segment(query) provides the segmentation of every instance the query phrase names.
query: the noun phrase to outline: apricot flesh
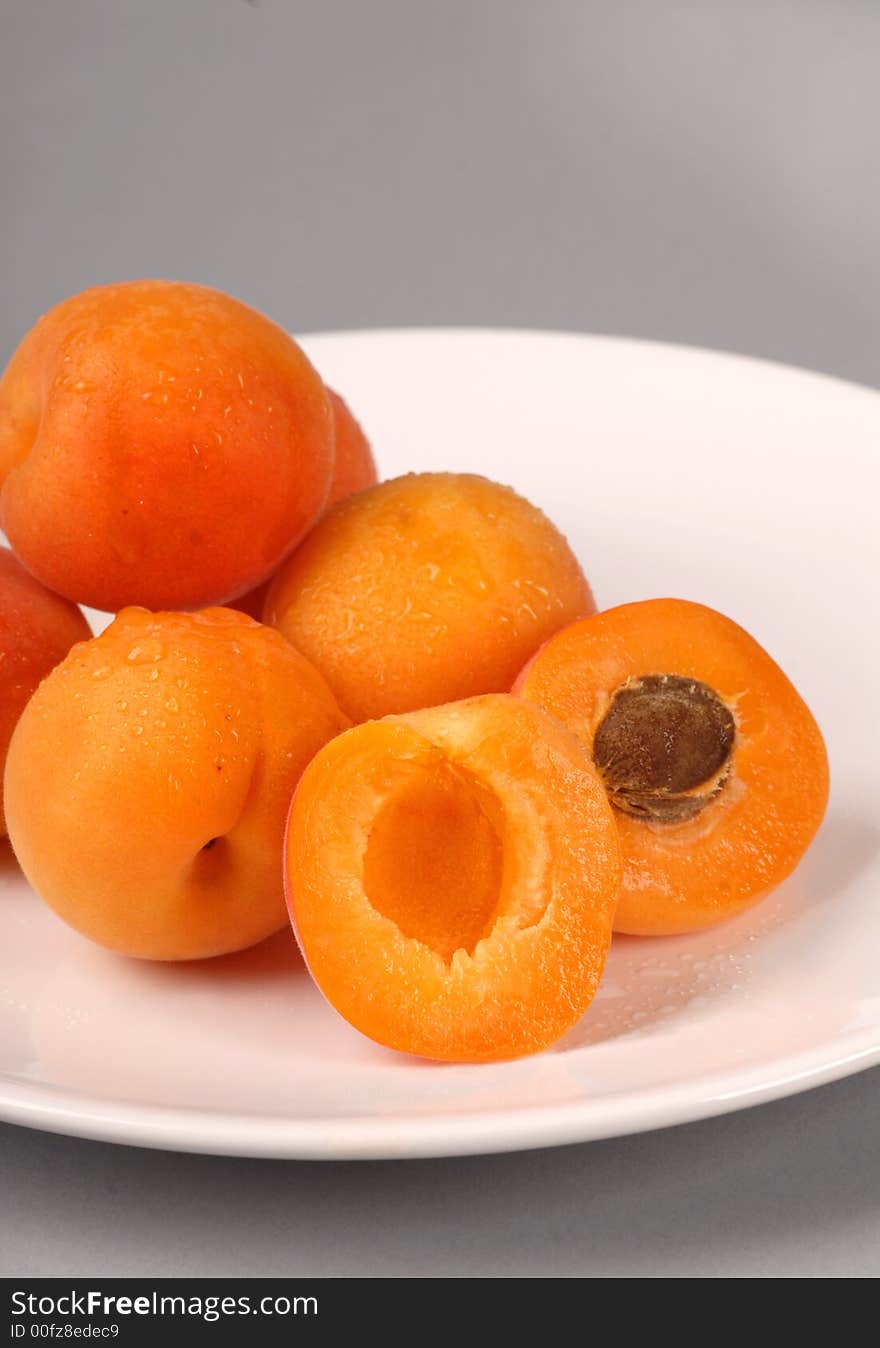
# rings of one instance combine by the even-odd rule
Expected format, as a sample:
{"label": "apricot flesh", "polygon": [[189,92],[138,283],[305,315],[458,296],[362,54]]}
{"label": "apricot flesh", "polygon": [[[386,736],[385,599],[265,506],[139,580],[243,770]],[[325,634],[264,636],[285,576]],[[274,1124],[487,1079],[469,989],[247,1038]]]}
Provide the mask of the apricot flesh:
{"label": "apricot flesh", "polygon": [[[472,955],[478,942],[491,931],[502,874],[503,852],[498,833],[467,776],[442,759],[428,770],[422,765],[412,781],[404,780],[379,809],[369,835],[364,860],[364,889],[373,908],[395,923],[403,935],[427,943],[448,962],[459,947]],[[407,862],[401,866],[400,843],[406,838]]]}
{"label": "apricot flesh", "polygon": [[232,610],[212,609],[197,613],[155,613],[130,607],[98,637],[75,647],[38,688],[13,733],[6,769],[6,800],[10,839],[27,878],[38,893],[69,924],[98,943],[128,955],[165,960],[195,959],[244,949],[285,925],[281,856],[285,818],[296,782],[313,753],[348,724],[320,675],[279,634]]}
{"label": "apricot flesh", "polygon": [[0,521],[19,559],[48,587],[78,602],[112,612],[132,603],[158,608],[190,608],[231,599],[265,580],[321,513],[327,497],[333,461],[332,414],[323,383],[295,341],[268,319],[218,291],[178,282],[139,281],[90,289],[56,306],[25,336],[0,382]]}
{"label": "apricot flesh", "polygon": [[75,643],[89,638],[91,634],[87,621],[76,606],[48,590],[27,572],[8,549],[0,547],[0,835],[6,835],[3,783],[3,775],[11,735],[28,700],[42,679],[64,658]]}
{"label": "apricot flesh", "polygon": [[287,827],[285,882],[291,916],[304,957],[322,993],[347,1021],[379,1044],[429,1058],[459,1061],[491,1061],[535,1052],[555,1042],[582,1016],[596,991],[608,950],[621,875],[619,842],[610,806],[597,773],[576,738],[537,708],[508,695],[490,695],[358,725],[323,748],[300,778]]}
{"label": "apricot flesh", "polygon": [[336,505],[281,567],[270,588],[264,615],[322,671],[343,709],[356,721],[413,710],[485,693],[507,691],[528,656],[553,632],[595,609],[589,586],[566,540],[541,511],[507,487],[475,475],[425,472],[382,482]]}

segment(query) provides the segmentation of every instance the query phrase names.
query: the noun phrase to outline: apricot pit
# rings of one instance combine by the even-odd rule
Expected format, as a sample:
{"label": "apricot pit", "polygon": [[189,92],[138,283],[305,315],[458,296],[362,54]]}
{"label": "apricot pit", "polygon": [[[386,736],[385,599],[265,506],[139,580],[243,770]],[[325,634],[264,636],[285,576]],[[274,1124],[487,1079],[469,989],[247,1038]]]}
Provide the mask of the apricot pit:
{"label": "apricot pit", "polygon": [[701,681],[672,674],[650,674],[625,682],[613,695],[609,709],[597,727],[593,743],[593,758],[604,780],[613,804],[628,814],[658,822],[678,823],[694,818],[719,791],[729,775],[736,730],[733,712],[714,690]]}

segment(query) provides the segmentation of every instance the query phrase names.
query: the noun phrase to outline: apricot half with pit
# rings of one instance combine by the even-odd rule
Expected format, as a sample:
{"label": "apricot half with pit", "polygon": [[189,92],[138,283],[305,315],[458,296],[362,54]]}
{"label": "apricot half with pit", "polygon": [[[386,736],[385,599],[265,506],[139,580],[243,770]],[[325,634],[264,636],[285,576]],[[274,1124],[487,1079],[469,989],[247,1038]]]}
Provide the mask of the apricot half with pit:
{"label": "apricot half with pit", "polygon": [[557,633],[525,667],[513,690],[565,722],[592,754],[613,805],[623,847],[624,877],[615,926],[621,932],[644,935],[674,934],[699,929],[735,915],[761,899],[796,867],[819,827],[828,801],[829,777],[825,744],[814,717],[786,675],[757,641],[732,620],[703,605],[679,599],[658,599],[623,605],[592,616]]}

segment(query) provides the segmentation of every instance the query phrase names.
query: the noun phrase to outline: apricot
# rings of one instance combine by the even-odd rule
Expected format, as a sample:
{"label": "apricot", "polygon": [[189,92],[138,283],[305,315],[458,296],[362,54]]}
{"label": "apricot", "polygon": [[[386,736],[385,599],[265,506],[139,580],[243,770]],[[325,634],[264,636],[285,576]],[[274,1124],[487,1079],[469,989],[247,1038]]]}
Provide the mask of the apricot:
{"label": "apricot", "polygon": [[621,872],[618,836],[601,781],[576,738],[534,706],[508,695],[490,695],[359,725],[324,747],[300,778],[287,827],[285,883],[291,916],[305,960],[327,1001],[359,1031],[386,1046],[433,1059],[481,1061],[514,1057],[545,1048],[560,1038],[585,1012],[596,991],[608,951]]}
{"label": "apricot", "polygon": [[285,924],[281,860],[285,819],[296,782],[313,753],[347,725],[322,677],[279,634],[230,609],[211,609],[198,613],[154,613],[129,607],[99,637],[75,647],[37,689],[12,736],[6,770],[6,801],[10,840],[30,884],[65,921],[95,942],[125,954],[163,961],[220,955],[253,945]]}
{"label": "apricot", "polygon": [[239,302],[205,287],[166,281],[140,281],[90,289],[56,306],[25,336],[0,382],[0,519],[15,552],[34,575],[59,594],[100,609],[115,610],[129,604],[181,609],[219,602],[244,592],[266,579],[319,515],[327,497],[333,461],[332,416],[323,383],[297,344],[275,324]]}
{"label": "apricot", "polygon": [[823,819],[829,788],[827,753],[816,721],[788,678],[760,645],[738,625],[710,608],[683,600],[663,599],[629,604],[594,615],[554,635],[528,664],[514,686],[515,693],[552,713],[580,737],[603,777],[621,834],[625,872],[614,929],[630,934],[665,935],[700,929],[737,914],[762,898],[795,868]]}
{"label": "apricot", "polygon": [[77,607],[46,589],[27,572],[8,549],[0,547],[0,837],[6,834],[3,785],[3,774],[10,738],[23,709],[37,685],[64,657],[75,643],[89,638],[91,634],[88,624]]}
{"label": "apricot", "polygon": [[[333,410],[335,454],[333,471],[326,508],[354,493],[376,483],[377,469],[370,445],[363,431],[341,396],[328,386],[326,390]],[[260,585],[234,601],[233,606],[258,620],[262,619],[267,595],[271,584],[272,576]]]}
{"label": "apricot", "polygon": [[595,609],[589,586],[566,540],[542,512],[509,488],[470,474],[425,473],[405,476],[371,487],[335,506],[279,570],[267,596],[265,614],[323,673],[343,709],[355,722],[486,693],[507,691],[524,661],[552,632]]}
{"label": "apricot", "polygon": [[335,458],[327,504],[328,509],[339,501],[377,482],[377,468],[368,439],[343,398],[331,388],[327,387],[327,392],[333,411]]}

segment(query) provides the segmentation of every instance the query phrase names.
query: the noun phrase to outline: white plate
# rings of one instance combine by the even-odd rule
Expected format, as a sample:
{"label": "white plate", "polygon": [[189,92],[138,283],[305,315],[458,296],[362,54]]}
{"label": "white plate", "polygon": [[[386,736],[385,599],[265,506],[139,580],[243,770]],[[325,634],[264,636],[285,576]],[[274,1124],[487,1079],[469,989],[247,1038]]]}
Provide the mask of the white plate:
{"label": "white plate", "polygon": [[880,761],[877,610],[880,395],[835,380],[747,359],[646,343],[541,332],[427,331],[324,334],[304,343],[326,377],[348,396],[374,442],[384,475],[431,467],[475,470],[511,483],[550,512],[578,549],[602,605],[669,594],[704,601],[735,617],[771,650],[802,691],[827,735],[834,788],[826,823],[798,873],[755,911],[715,931],[681,939],[617,939],[599,995],[586,1017],[556,1050],[519,1062],[477,1067],[430,1065],[374,1047],[336,1017],[314,990],[286,934],[251,952],[196,966],[150,966],[106,954],[69,931],[30,893],[8,855],[0,865],[0,1117],[35,1127],[128,1143],[222,1153],[325,1158],[436,1155],[535,1147],[630,1132],[708,1116],[805,1089],[880,1061]]}

